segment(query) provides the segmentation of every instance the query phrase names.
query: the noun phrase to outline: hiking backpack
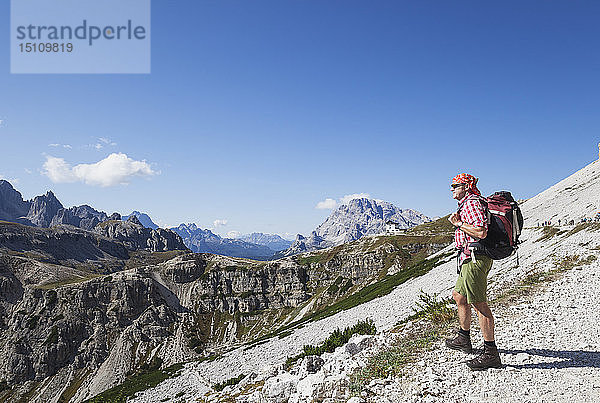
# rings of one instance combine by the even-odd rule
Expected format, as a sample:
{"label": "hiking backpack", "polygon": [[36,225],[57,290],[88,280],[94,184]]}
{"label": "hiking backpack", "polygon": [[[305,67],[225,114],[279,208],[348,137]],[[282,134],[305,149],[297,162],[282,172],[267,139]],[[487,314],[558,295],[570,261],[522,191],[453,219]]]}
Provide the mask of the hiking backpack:
{"label": "hiking backpack", "polygon": [[506,191],[499,191],[486,198],[482,197],[480,199],[487,213],[488,230],[486,238],[480,240],[469,244],[469,249],[480,252],[494,260],[498,260],[503,259],[511,255],[517,250],[520,236],[523,226],[523,217],[517,202],[513,198],[510,192]]}

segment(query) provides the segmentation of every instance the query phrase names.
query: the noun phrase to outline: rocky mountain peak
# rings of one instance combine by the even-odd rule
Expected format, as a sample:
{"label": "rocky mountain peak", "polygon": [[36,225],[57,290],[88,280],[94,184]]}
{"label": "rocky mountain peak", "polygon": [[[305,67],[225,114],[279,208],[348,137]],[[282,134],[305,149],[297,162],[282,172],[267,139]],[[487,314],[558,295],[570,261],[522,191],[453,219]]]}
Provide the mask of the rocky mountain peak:
{"label": "rocky mountain peak", "polygon": [[392,221],[398,223],[400,228],[409,228],[432,220],[416,210],[408,209],[401,209],[386,201],[364,198],[356,198],[337,207],[324,222],[317,227],[307,238],[298,237],[289,249],[281,252],[277,257],[290,256],[298,253],[331,247],[356,240],[366,235],[373,235],[385,233],[385,222]]}
{"label": "rocky mountain peak", "polygon": [[27,218],[33,225],[46,228],[50,226],[52,220],[59,210],[64,208],[60,201],[56,197],[52,191],[47,191],[44,195],[35,197],[31,203],[31,206],[27,215]]}

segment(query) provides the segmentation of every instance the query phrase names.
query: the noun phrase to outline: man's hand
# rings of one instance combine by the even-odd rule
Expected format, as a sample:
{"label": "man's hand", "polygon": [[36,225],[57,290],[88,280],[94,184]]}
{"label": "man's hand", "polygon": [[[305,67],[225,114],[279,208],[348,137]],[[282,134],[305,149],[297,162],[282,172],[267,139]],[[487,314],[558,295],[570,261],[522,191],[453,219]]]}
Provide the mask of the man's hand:
{"label": "man's hand", "polygon": [[458,213],[454,213],[449,216],[448,220],[456,227],[460,224],[460,229],[465,233],[473,237],[479,239],[484,239],[487,235],[487,229],[483,227],[476,226],[462,222]]}
{"label": "man's hand", "polygon": [[454,226],[458,226],[459,223],[461,223],[460,217],[458,213],[456,212],[452,214],[451,214],[448,219]]}

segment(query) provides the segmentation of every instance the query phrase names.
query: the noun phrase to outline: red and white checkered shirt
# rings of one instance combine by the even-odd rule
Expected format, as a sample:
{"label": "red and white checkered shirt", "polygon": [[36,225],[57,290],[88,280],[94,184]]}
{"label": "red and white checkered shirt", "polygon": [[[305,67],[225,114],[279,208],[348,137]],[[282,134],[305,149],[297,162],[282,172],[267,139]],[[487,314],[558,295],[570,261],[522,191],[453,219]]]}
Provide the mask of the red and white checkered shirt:
{"label": "red and white checkered shirt", "polygon": [[[486,228],[488,227],[485,210],[478,196],[472,193],[470,193],[459,201],[460,214],[460,219],[463,223]],[[468,248],[469,243],[478,241],[478,239],[472,237],[464,232],[459,228],[456,228],[455,233],[455,244],[458,249],[461,249],[460,260],[461,266],[464,260],[470,257],[471,252]]]}

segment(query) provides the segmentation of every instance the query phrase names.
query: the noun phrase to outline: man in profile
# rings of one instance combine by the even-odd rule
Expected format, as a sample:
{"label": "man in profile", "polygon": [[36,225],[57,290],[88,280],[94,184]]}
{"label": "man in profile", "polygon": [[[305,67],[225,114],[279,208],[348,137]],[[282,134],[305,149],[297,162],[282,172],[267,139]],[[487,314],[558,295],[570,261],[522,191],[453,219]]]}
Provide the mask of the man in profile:
{"label": "man in profile", "polygon": [[459,276],[452,294],[457,304],[460,328],[455,338],[446,340],[446,347],[468,353],[472,353],[472,346],[470,336],[471,312],[471,305],[477,311],[480,325],[484,339],[484,348],[482,353],[474,359],[467,361],[467,365],[473,370],[484,370],[488,368],[498,368],[502,366],[495,342],[494,331],[494,319],[491,311],[487,303],[487,277],[492,265],[492,261],[489,257],[469,248],[470,244],[487,236],[487,214],[481,199],[481,195],[476,186],[478,179],[469,174],[463,173],[453,178],[451,186],[453,198],[458,201],[458,211],[449,216],[449,220],[455,227],[455,245],[460,250],[459,261]]}

